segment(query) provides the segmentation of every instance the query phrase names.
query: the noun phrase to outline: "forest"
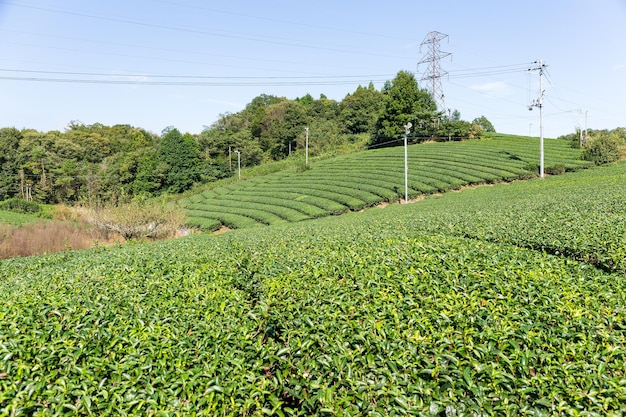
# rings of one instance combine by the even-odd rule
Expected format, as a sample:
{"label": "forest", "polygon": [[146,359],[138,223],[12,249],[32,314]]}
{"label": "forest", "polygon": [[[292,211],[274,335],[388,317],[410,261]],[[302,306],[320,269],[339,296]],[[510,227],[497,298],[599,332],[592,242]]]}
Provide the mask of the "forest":
{"label": "forest", "polygon": [[411,122],[414,127],[409,138],[412,142],[428,139],[453,139],[479,137],[482,131],[496,131],[484,116],[470,122],[461,120],[460,112],[439,110],[426,89],[420,88],[413,74],[406,71],[400,71],[378,91],[373,84],[358,87],[339,102],[322,95],[317,99],[309,95],[293,99],[264,94],[257,96],[239,112],[222,114],[199,134],[182,133],[174,127],[167,127],[159,134],[129,125],[107,126],[99,123],[87,124],[72,120],[63,131],[41,132],[26,128],[5,127],[0,130],[0,200],[17,197],[42,203],[115,203],[135,199],[183,192],[193,186],[233,175],[238,162],[244,167],[303,155],[306,141],[309,154],[313,156],[334,149],[357,149],[401,144],[405,124]]}

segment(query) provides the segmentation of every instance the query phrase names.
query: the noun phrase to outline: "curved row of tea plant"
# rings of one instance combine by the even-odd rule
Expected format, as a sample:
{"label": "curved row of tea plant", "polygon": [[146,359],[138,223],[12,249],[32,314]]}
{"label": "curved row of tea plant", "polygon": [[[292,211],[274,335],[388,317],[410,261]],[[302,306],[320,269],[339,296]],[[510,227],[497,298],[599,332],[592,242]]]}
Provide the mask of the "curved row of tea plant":
{"label": "curved row of tea plant", "polygon": [[[432,197],[420,203],[268,228],[234,231],[221,236],[197,235],[174,241],[75,252],[1,262],[0,274],[0,415],[238,415],[316,416],[459,415],[620,415],[626,398],[626,281],[621,273],[610,274],[577,261],[505,244],[487,243],[478,237],[449,237],[423,226],[425,202],[443,200]],[[566,188],[566,183],[535,182],[485,187],[499,194],[516,187],[523,200],[530,190]],[[454,200],[468,191],[451,194],[440,207],[441,227],[461,213]],[[468,211],[487,212],[495,199],[484,195]],[[509,227],[502,218],[499,225],[505,233]],[[575,185],[564,197],[574,197]]]}
{"label": "curved row of tea plant", "polygon": [[[189,223],[210,230],[224,225],[234,228],[248,227],[253,224],[266,225],[297,221],[362,209],[383,202],[393,202],[404,196],[404,180],[403,147],[394,147],[346,155],[314,163],[312,168],[300,172],[294,168],[211,190],[179,200],[179,204],[188,209]],[[409,147],[409,198],[457,189],[467,185],[508,181],[533,176],[538,152],[536,139],[494,136],[483,140],[462,142],[420,144]],[[572,170],[588,166],[588,162],[580,160],[581,151],[573,148],[567,141],[546,140],[546,166]]]}
{"label": "curved row of tea plant", "polygon": [[542,180],[536,179],[527,182],[473,189],[451,195],[432,196],[414,207],[415,213],[414,226],[426,231],[473,238],[485,241],[511,244],[581,260],[610,271],[620,271],[626,275],[626,163],[619,163],[560,176],[552,176]]}

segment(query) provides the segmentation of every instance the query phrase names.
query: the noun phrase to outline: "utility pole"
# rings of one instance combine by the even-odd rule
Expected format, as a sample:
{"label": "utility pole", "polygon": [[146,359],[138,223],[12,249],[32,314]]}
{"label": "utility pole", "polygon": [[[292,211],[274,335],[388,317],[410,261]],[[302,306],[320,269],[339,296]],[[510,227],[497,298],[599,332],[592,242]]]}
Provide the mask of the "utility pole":
{"label": "utility pole", "polygon": [[241,178],[241,167],[240,154],[242,153],[238,150],[233,151],[238,154],[238,180],[242,179]]}
{"label": "utility pole", "polygon": [[440,50],[440,42],[448,37],[448,35],[435,31],[432,31],[427,34],[420,46],[420,52],[424,46],[428,46],[428,51],[422,59],[417,63],[418,69],[421,64],[427,64],[426,70],[423,75],[420,81],[427,81],[430,85],[430,90],[432,99],[437,105],[438,109],[445,111],[445,104],[443,91],[441,83],[441,78],[447,75],[447,71],[441,69],[440,60],[452,54],[448,52],[444,52]]}
{"label": "utility pole", "polygon": [[447,109],[448,113],[448,140],[451,141],[451,129],[450,125],[451,121],[451,109],[449,108]]}
{"label": "utility pole", "polygon": [[585,142],[587,141],[587,115],[589,115],[589,110],[585,110],[585,133],[583,136],[583,142],[581,145],[581,147],[585,146]]}
{"label": "utility pole", "polygon": [[544,147],[543,124],[543,101],[544,91],[542,82],[544,69],[548,66],[542,61],[544,60],[540,60],[534,63],[537,67],[529,68],[529,71],[539,71],[539,95],[538,99],[533,100],[533,103],[529,106],[529,110],[532,111],[534,107],[538,107],[540,114],[540,123],[539,127],[540,131],[540,178],[544,178]]}
{"label": "utility pole", "polygon": [[[581,149],[583,146],[583,131],[582,124],[579,120],[576,125],[576,128],[579,134],[579,145]],[[582,115],[582,109],[579,109],[578,111],[579,115],[583,116]]]}
{"label": "utility pole", "polygon": [[408,202],[408,138],[408,134],[412,126],[412,122],[408,122],[404,127],[405,132],[404,137],[404,163],[405,197],[405,204],[409,203]]}
{"label": "utility pole", "polygon": [[309,131],[309,127],[305,127],[305,136],[306,134],[305,143],[305,165],[308,166],[308,145]]}

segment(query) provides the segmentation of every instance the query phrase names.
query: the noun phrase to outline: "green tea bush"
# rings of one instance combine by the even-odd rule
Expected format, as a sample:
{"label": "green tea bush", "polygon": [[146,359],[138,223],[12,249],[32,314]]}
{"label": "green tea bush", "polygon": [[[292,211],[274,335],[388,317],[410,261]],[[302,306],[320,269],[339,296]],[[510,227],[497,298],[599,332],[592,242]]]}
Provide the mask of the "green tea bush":
{"label": "green tea bush", "polygon": [[138,245],[3,264],[0,289],[4,302],[0,309],[0,363],[5,377],[0,380],[1,414],[56,414],[141,415],[160,414],[304,416],[343,415],[462,414],[567,414],[577,412],[618,413],[626,393],[621,374],[624,368],[624,282],[579,263],[510,246],[413,232],[405,218],[367,216],[368,223],[355,216],[325,220],[318,225],[309,224],[215,237],[201,236],[149,246]]}
{"label": "green tea bush", "polygon": [[566,168],[565,165],[561,164],[557,164],[555,165],[546,167],[545,172],[550,175],[558,175],[562,174],[566,172]]}
{"label": "green tea bush", "polygon": [[[318,207],[326,213],[311,215],[306,211],[301,212],[302,216],[290,216],[291,221],[359,210],[384,202],[394,202],[404,197],[404,180],[403,147],[394,147],[361,152],[313,162],[305,170],[303,164],[262,177],[256,177],[208,190],[182,200],[181,207],[192,209],[195,214],[205,209],[214,213],[219,212],[218,207],[222,207],[222,214],[228,214],[231,205],[221,203],[225,200],[239,201],[238,213],[257,218],[258,204],[253,204],[255,195],[267,197],[269,192],[278,195],[291,195],[293,199],[322,198]],[[464,186],[532,178],[538,175],[538,145],[536,139],[491,134],[488,138],[474,141],[439,143],[428,143],[410,146],[408,150],[409,178],[409,198],[413,199],[421,195],[460,189]],[[570,148],[565,141],[546,140],[546,165],[556,173],[561,167],[573,171],[592,164],[580,159],[581,151]],[[258,199],[261,204],[272,205],[272,201]],[[275,224],[259,218],[259,224]],[[243,224],[233,223],[234,228],[243,228]],[[239,198],[245,193],[246,200]],[[268,206],[267,211],[276,211]]]}

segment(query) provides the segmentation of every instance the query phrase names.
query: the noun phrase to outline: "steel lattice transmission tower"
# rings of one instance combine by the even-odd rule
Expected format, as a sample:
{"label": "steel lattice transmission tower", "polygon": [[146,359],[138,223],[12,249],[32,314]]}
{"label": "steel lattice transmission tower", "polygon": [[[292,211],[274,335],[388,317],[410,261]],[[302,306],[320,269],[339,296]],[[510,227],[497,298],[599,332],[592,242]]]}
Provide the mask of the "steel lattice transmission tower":
{"label": "steel lattice transmission tower", "polygon": [[427,47],[427,51],[423,58],[417,64],[418,67],[423,64],[427,65],[426,69],[420,81],[427,81],[433,101],[437,104],[438,111],[446,111],[443,89],[441,79],[449,73],[442,69],[439,61],[451,55],[451,53],[441,51],[440,46],[442,40],[446,39],[448,35],[436,31],[432,31],[427,34],[420,46],[420,53],[423,47]]}

